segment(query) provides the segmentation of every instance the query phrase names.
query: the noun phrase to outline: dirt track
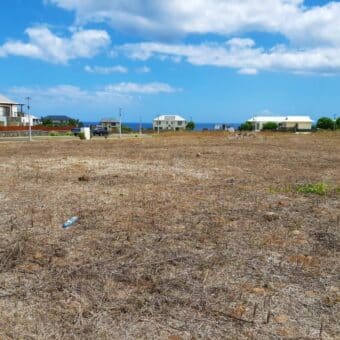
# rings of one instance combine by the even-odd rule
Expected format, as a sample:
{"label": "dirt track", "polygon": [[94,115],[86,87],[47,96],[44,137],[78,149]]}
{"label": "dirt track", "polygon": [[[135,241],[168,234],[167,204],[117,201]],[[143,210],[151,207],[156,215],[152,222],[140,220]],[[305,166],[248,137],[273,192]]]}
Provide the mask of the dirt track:
{"label": "dirt track", "polygon": [[[237,339],[318,338],[335,339],[340,337],[339,318],[339,288],[337,284],[339,270],[340,170],[340,134],[290,135],[252,135],[241,137],[219,134],[192,134],[188,135],[122,140],[19,142],[0,142],[0,339],[89,339],[156,338],[165,339],[220,338]],[[298,184],[327,183],[327,193],[323,195],[297,193],[295,189]],[[79,223],[69,230],[63,230],[60,225],[74,214],[80,217]]]}

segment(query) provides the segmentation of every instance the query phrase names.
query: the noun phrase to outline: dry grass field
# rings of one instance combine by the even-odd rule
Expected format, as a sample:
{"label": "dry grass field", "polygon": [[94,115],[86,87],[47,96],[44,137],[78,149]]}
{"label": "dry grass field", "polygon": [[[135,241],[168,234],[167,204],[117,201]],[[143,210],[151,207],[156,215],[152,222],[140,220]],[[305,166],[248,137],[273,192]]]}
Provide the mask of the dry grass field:
{"label": "dry grass field", "polygon": [[[340,339],[339,309],[340,147],[340,134],[318,134],[308,135],[280,134],[235,135],[194,133],[181,135],[117,140],[9,142],[0,142],[0,339],[302,339]],[[63,222],[75,214],[80,218],[78,223],[66,231],[62,227]]]}

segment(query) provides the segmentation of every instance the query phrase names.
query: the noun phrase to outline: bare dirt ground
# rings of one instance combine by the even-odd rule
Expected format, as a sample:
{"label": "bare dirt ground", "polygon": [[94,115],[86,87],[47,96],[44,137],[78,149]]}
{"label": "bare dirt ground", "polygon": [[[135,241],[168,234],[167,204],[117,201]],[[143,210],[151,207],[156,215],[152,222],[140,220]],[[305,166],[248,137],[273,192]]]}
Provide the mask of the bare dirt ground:
{"label": "bare dirt ground", "polygon": [[[219,134],[201,134],[197,134],[124,140],[14,142],[0,142],[0,339],[7,339],[240,339],[339,339],[339,296],[340,134],[238,136]],[[327,191],[325,195],[297,192],[297,184],[327,183]],[[62,223],[74,214],[81,218],[71,229],[62,229]]]}

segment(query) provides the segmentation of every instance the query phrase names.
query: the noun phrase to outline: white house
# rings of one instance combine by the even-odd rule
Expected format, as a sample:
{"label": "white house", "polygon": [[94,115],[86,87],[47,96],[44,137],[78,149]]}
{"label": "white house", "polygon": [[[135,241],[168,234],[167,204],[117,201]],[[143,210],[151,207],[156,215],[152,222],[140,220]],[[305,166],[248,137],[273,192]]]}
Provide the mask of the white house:
{"label": "white house", "polygon": [[187,123],[186,119],[178,115],[159,115],[154,119],[153,124],[153,129],[156,130],[175,130],[173,131],[180,130],[185,130],[187,125]]}
{"label": "white house", "polygon": [[21,124],[21,125],[28,126],[30,121],[30,125],[33,126],[40,125],[42,122],[40,118],[33,115],[24,114],[20,114]]}
{"label": "white house", "polygon": [[19,104],[0,94],[0,125],[7,126],[11,118],[17,118],[18,116],[18,106]]}
{"label": "white house", "polygon": [[255,131],[261,131],[266,123],[273,122],[277,124],[279,130],[305,131],[311,130],[312,128],[313,120],[308,116],[256,116],[251,119],[247,122],[251,122]]}
{"label": "white house", "polygon": [[[37,117],[33,115],[29,115],[26,113],[20,112],[22,111],[22,104],[19,104],[0,94],[0,126],[28,126],[30,121],[32,126],[41,124],[41,120]],[[18,108],[21,105],[21,109],[19,111]]]}

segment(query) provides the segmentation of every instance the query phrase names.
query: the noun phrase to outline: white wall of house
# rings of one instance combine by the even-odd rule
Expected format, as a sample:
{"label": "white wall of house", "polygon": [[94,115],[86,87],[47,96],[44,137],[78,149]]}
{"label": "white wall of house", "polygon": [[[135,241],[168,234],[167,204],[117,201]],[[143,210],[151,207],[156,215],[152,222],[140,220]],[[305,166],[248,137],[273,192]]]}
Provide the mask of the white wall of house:
{"label": "white wall of house", "polygon": [[8,106],[4,105],[1,105],[0,103],[0,116],[3,117],[8,117],[10,114],[10,108]]}
{"label": "white wall of house", "polygon": [[31,126],[39,125],[41,122],[41,121],[38,117],[31,115],[26,114],[22,117],[21,118],[21,124],[27,126],[29,126],[29,121]]}
{"label": "white wall of house", "polygon": [[18,116],[18,112],[17,105],[7,104],[0,104],[0,116],[12,117],[16,117]]}
{"label": "white wall of house", "polygon": [[309,116],[262,116],[258,117],[255,117],[247,121],[251,122],[255,131],[261,131],[266,123],[270,122],[274,122],[278,124],[279,129],[288,129],[307,130],[311,130],[313,122]]}
{"label": "white wall of house", "polygon": [[18,104],[14,102],[10,99],[0,94],[0,124],[3,125],[7,126],[8,124],[9,118],[17,118],[18,116]]}
{"label": "white wall of house", "polygon": [[16,105],[12,105],[12,117],[18,117],[18,106]]}
{"label": "white wall of house", "polygon": [[7,126],[7,117],[3,116],[0,115],[0,126]]}

